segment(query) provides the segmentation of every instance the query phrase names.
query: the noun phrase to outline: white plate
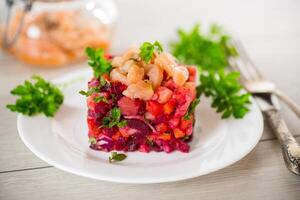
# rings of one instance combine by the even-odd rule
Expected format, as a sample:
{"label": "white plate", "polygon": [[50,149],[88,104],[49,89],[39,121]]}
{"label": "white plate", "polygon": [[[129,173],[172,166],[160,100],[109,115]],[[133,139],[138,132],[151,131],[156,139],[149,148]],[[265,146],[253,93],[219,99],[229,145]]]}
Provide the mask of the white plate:
{"label": "white plate", "polygon": [[230,165],[239,160],[249,153],[255,146],[261,137],[263,129],[263,122],[261,113],[254,102],[250,107],[251,111],[247,114],[245,118],[238,120],[233,119],[223,120],[210,107],[207,99],[203,99],[196,112],[196,123],[194,131],[194,138],[191,144],[191,149],[190,153],[175,152],[170,154],[153,152],[149,153],[131,152],[127,153],[128,157],[124,161],[117,163],[111,164],[107,161],[110,153],[94,151],[89,148],[87,133],[85,97],[78,94],[78,91],[87,87],[87,82],[91,76],[91,71],[87,70],[81,70],[64,76],[53,81],[62,86],[65,97],[64,103],[56,115],[53,119],[39,115],[34,117],[18,116],[18,128],[19,134],[26,146],[41,159],[58,168],[75,174],[90,178],[108,181],[128,183],[152,183],[176,181],[195,177],[215,171]]}

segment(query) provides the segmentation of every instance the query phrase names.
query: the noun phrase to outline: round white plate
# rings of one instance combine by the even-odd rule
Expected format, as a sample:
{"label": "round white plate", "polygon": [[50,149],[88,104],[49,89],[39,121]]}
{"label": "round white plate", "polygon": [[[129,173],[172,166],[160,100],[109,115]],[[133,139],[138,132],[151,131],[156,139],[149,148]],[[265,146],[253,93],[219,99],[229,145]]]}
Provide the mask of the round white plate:
{"label": "round white plate", "polygon": [[33,117],[29,117],[21,115],[18,116],[18,128],[19,134],[26,146],[41,159],[58,168],[75,174],[90,178],[108,181],[128,183],[152,183],[176,181],[195,177],[215,171],[230,165],[239,160],[249,153],[255,146],[261,137],[263,129],[263,122],[261,113],[254,102],[250,107],[250,112],[242,119],[237,120],[233,119],[223,120],[210,107],[208,99],[203,99],[197,109],[196,114],[196,124],[194,130],[194,137],[191,143],[191,151],[187,153],[175,152],[170,154],[153,152],[149,153],[132,152],[128,152],[127,157],[124,161],[111,164],[108,161],[109,153],[91,150],[89,147],[87,133],[85,97],[81,96],[77,91],[87,88],[87,83],[93,73],[87,69],[74,72],[52,81],[62,87],[65,97],[64,103],[53,119],[40,115]]}

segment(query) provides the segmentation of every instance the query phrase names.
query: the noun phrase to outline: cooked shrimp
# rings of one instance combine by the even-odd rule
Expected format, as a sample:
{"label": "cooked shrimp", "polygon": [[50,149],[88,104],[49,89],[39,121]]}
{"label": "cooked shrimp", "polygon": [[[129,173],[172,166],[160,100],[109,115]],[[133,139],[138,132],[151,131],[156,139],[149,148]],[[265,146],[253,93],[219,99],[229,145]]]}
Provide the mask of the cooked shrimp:
{"label": "cooked shrimp", "polygon": [[155,60],[155,64],[165,70],[169,76],[172,76],[173,74],[173,68],[177,65],[174,57],[168,53],[164,52],[157,56],[157,58]]}
{"label": "cooked shrimp", "polygon": [[126,76],[121,73],[120,72],[116,67],[115,69],[114,69],[110,72],[110,76],[112,81],[119,81],[127,85],[128,84]]}
{"label": "cooked shrimp", "polygon": [[132,59],[138,59],[139,57],[139,48],[136,46],[134,45],[128,49],[124,54],[123,57],[124,61],[126,61]]}
{"label": "cooked shrimp", "polygon": [[113,58],[111,63],[113,67],[119,67],[123,65],[124,61],[123,57],[121,56],[117,56]]}
{"label": "cooked shrimp", "polygon": [[133,60],[129,60],[127,61],[119,67],[120,72],[124,74],[127,74],[132,66],[134,65],[134,61]]}
{"label": "cooked shrimp", "polygon": [[123,90],[123,95],[128,97],[131,98],[138,98],[144,100],[150,100],[152,97],[154,93],[153,88],[152,90],[152,85],[147,81],[140,81],[134,84],[129,85],[127,89],[124,92]]}
{"label": "cooked shrimp", "polygon": [[187,81],[189,77],[189,73],[186,67],[182,66],[178,66],[173,69],[173,79],[176,84],[180,86],[181,86]]}
{"label": "cooked shrimp", "polygon": [[143,80],[144,74],[144,69],[134,64],[132,65],[131,66],[128,71],[127,77],[127,81],[129,84],[136,83],[139,81]]}
{"label": "cooked shrimp", "polygon": [[159,86],[160,86],[163,79],[163,70],[159,67],[156,65],[151,65],[151,66],[148,71],[147,74],[151,83],[152,83],[153,88],[155,89]]}

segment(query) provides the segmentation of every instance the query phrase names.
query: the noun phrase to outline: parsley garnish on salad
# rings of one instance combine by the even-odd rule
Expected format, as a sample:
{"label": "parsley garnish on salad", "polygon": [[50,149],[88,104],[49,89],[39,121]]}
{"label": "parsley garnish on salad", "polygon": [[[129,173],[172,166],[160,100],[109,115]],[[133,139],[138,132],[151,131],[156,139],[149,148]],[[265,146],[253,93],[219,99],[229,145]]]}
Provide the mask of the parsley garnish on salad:
{"label": "parsley garnish on salad", "polygon": [[121,112],[119,108],[118,107],[114,107],[114,109],[113,107],[109,113],[109,116],[104,117],[102,121],[102,127],[112,128],[114,126],[123,127],[127,125],[127,121],[125,120],[121,120]]}
{"label": "parsley garnish on salad", "polygon": [[105,58],[104,54],[104,50],[100,48],[96,49],[94,49],[89,47],[87,48],[86,49],[86,53],[88,57],[88,64],[93,68],[94,74],[95,77],[98,78],[102,75],[110,72],[112,68],[111,63]]}
{"label": "parsley garnish on salad", "polygon": [[17,112],[21,113],[25,115],[32,116],[41,113],[45,114],[48,117],[53,117],[63,102],[64,98],[62,93],[59,88],[49,82],[38,76],[32,76],[32,80],[36,82],[31,82],[26,80],[23,85],[19,85],[11,91],[11,95],[19,96],[19,99],[17,99],[15,104],[9,104],[5,106],[13,112]]}
{"label": "parsley garnish on salad", "polygon": [[161,53],[163,50],[162,45],[157,41],[156,41],[152,44],[149,42],[145,42],[141,45],[140,50],[140,54],[139,54],[143,61],[144,60],[147,64],[151,60],[153,56],[155,51],[159,53]]}
{"label": "parsley garnish on salad", "polygon": [[98,87],[93,87],[88,90],[89,91],[80,90],[79,93],[80,94],[87,97],[93,94],[93,93],[100,92],[100,88]]}
{"label": "parsley garnish on salad", "polygon": [[[179,39],[171,44],[171,49],[174,56],[183,63],[197,65],[199,73],[200,86],[197,87],[197,97],[199,100],[202,95],[212,98],[212,102],[211,106],[217,110],[217,112],[222,113],[222,118],[227,118],[231,116],[238,118],[242,118],[250,110],[246,107],[250,102],[248,93],[242,95],[241,91],[242,87],[238,80],[239,76],[239,72],[227,72],[226,70],[229,65],[228,58],[239,56],[234,46],[230,42],[230,37],[224,33],[221,27],[217,25],[212,25],[208,33],[206,34],[200,31],[200,26],[197,25],[189,32],[179,29],[178,34]],[[185,117],[187,119],[190,112],[192,112],[200,101],[196,99],[191,105]]]}

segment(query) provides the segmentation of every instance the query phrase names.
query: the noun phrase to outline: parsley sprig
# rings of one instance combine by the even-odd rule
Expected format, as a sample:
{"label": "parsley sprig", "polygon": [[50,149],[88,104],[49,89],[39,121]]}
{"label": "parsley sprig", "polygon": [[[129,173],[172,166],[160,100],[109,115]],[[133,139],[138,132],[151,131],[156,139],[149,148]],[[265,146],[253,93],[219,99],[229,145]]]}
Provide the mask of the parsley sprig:
{"label": "parsley sprig", "polygon": [[178,41],[171,43],[171,49],[174,56],[180,61],[184,63],[197,65],[200,74],[199,78],[200,84],[197,88],[197,99],[193,101],[189,108],[189,109],[184,118],[188,120],[188,116],[192,113],[199,102],[200,97],[204,95],[211,98],[212,102],[211,106],[217,110],[217,112],[222,113],[222,118],[226,118],[233,116],[236,118],[242,118],[249,110],[247,107],[250,102],[249,98],[250,94],[242,94],[241,90],[242,88],[238,80],[239,76],[239,72],[226,72],[226,70],[229,65],[228,61],[230,57],[238,56],[236,49],[230,42],[230,37],[226,35],[220,26],[216,25],[212,25],[208,33],[206,34],[200,31],[200,25],[196,25],[189,33],[183,30],[179,30],[178,33],[179,38]]}
{"label": "parsley sprig", "polygon": [[114,152],[112,152],[111,156],[109,158],[109,163],[111,163],[115,161],[122,161],[127,158],[126,154]]}
{"label": "parsley sprig", "polygon": [[53,117],[63,102],[64,97],[60,89],[49,82],[38,76],[32,76],[33,82],[26,80],[23,85],[19,85],[11,91],[11,95],[19,96],[19,99],[16,100],[15,104],[8,104],[6,107],[12,111],[21,113],[25,115],[31,116],[35,115],[39,113],[44,113],[48,117]]}
{"label": "parsley sprig", "polygon": [[182,29],[178,30],[179,40],[175,42],[171,43],[171,47],[173,55],[182,62],[186,64],[195,64],[203,70],[213,70],[224,69],[229,65],[228,60],[229,56],[237,57],[237,52],[235,48],[230,43],[230,37],[224,33],[221,27],[215,24],[213,24],[210,28],[209,32],[206,34],[202,32],[199,25],[195,25],[190,32],[186,32]]}
{"label": "parsley sprig", "polygon": [[102,75],[110,72],[112,68],[111,63],[105,58],[104,54],[104,50],[100,48],[98,49],[94,49],[89,47],[87,48],[86,49],[86,53],[88,57],[88,64],[93,68],[94,74],[95,77],[98,78]]}
{"label": "parsley sprig", "polygon": [[222,69],[216,73],[210,70],[208,74],[200,74],[200,80],[201,84],[198,88],[199,91],[205,95],[212,98],[212,107],[217,109],[217,113],[222,113],[222,118],[227,118],[232,115],[236,118],[241,118],[250,110],[247,108],[247,104],[250,103],[249,98],[250,94],[246,93],[247,94],[239,94],[242,87],[238,82],[239,74],[238,72],[233,72],[226,74]]}
{"label": "parsley sprig", "polygon": [[163,50],[162,45],[157,41],[156,41],[152,44],[149,42],[144,42],[140,47],[140,53],[139,55],[142,59],[143,60],[147,63],[151,60],[153,56],[155,51],[159,53],[161,53]]}
{"label": "parsley sprig", "polygon": [[102,121],[102,127],[112,128],[114,126],[123,127],[127,125],[127,121],[125,120],[121,120],[121,112],[119,108],[118,107],[114,107],[114,109],[113,107],[109,113],[109,116],[104,117]]}

